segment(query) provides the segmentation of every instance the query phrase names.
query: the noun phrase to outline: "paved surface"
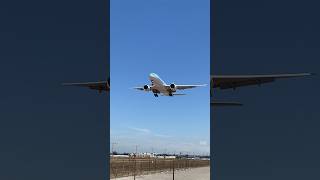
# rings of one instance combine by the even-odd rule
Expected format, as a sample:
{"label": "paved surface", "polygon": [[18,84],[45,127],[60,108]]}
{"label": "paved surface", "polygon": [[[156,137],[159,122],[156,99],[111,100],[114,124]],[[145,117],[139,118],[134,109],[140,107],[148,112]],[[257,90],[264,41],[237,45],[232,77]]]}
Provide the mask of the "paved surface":
{"label": "paved surface", "polygon": [[[200,168],[195,168],[184,170],[179,170],[175,172],[175,178],[174,180],[210,180],[210,167],[202,167]],[[173,180],[173,178],[172,172],[165,172],[161,173],[157,173],[148,175],[141,176],[137,176],[136,179],[137,180]],[[133,180],[133,176],[128,177],[118,178],[112,179],[113,180]]]}

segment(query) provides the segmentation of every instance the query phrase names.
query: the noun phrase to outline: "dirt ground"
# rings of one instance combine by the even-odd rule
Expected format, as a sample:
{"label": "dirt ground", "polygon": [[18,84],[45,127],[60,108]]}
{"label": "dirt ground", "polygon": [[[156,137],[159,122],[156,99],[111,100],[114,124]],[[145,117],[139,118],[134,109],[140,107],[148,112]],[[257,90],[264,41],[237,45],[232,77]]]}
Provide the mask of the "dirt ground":
{"label": "dirt ground", "polygon": [[[194,168],[183,170],[181,170],[175,171],[175,180],[210,180],[210,167],[202,167],[198,168]],[[173,180],[173,176],[172,171],[170,172],[166,172],[151,174],[142,176],[138,176],[137,175],[136,180]],[[112,179],[113,180],[133,180],[133,176],[128,177],[118,178]]]}

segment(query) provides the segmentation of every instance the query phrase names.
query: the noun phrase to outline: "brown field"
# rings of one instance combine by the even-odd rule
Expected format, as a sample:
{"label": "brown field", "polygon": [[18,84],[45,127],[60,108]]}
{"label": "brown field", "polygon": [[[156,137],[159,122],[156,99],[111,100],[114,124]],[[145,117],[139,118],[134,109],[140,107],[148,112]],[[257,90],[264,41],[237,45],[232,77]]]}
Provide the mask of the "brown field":
{"label": "brown field", "polygon": [[[210,180],[210,167],[208,166],[206,167],[192,168],[188,169],[178,170],[175,171],[175,175],[173,176],[172,172],[165,172],[150,174],[146,175],[138,176],[135,177],[135,180]],[[132,176],[126,176],[128,177],[124,177],[113,179],[116,180],[134,180],[134,177]]]}
{"label": "brown field", "polygon": [[110,161],[110,178],[116,178],[130,176],[146,175],[147,174],[162,172],[166,171],[170,171],[173,173],[177,170],[192,168],[201,167],[208,167],[210,164],[210,160],[203,160],[181,159],[167,159],[147,158],[111,158]]}

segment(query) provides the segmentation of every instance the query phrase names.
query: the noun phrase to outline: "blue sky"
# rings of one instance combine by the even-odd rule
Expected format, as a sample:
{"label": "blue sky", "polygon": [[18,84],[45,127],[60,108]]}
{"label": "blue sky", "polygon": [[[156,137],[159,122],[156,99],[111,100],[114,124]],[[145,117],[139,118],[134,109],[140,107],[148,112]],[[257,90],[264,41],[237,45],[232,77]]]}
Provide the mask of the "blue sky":
{"label": "blue sky", "polygon": [[162,97],[156,98],[150,93],[129,89],[135,86],[149,84],[148,75],[152,72],[157,73],[166,83],[187,84],[209,84],[210,64],[210,47],[209,0],[198,1],[182,0],[171,1],[167,0],[156,1],[144,0],[133,1],[129,0],[111,0],[111,23],[110,27],[111,35],[110,45],[111,49],[111,60],[110,64],[112,89],[110,96],[111,142],[118,142],[114,149],[121,152],[132,152],[137,144],[139,151],[151,151],[152,149],[156,152],[208,153],[210,149],[210,125],[209,86],[183,91],[189,95],[176,97]]}

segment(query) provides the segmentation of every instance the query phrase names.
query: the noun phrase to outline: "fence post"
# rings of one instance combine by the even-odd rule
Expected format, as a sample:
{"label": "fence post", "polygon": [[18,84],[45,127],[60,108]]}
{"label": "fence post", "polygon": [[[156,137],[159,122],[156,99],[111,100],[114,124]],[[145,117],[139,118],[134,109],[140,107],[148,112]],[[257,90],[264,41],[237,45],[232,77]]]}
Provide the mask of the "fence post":
{"label": "fence post", "polygon": [[174,175],[175,171],[175,159],[173,159],[172,163],[173,161],[173,180],[175,179],[175,173]]}
{"label": "fence post", "polygon": [[125,174],[125,170],[124,165],[125,167],[125,159],[123,159],[122,166],[122,174]]}
{"label": "fence post", "polygon": [[134,180],[137,178],[135,178],[136,176],[136,156],[134,159]]}
{"label": "fence post", "polygon": [[143,171],[142,166],[143,161],[140,161],[140,175],[141,175]]}

